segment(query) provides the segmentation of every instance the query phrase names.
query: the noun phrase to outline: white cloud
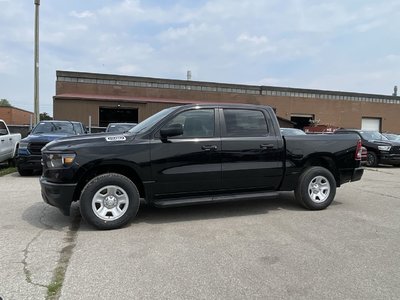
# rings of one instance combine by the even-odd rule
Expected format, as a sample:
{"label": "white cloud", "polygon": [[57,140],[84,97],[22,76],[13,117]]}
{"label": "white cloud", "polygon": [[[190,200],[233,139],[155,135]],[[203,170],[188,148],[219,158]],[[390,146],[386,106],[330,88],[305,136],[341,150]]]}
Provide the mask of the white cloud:
{"label": "white cloud", "polygon": [[239,42],[249,43],[257,46],[265,44],[264,45],[268,42],[268,41],[267,37],[263,36],[254,36],[256,35],[251,36],[243,33],[239,35],[236,40]]}
{"label": "white cloud", "polygon": [[219,31],[218,26],[211,26],[204,23],[198,24],[189,24],[188,26],[184,26],[175,28],[169,28],[165,31],[161,32],[158,38],[162,41],[168,41],[183,40],[181,41],[190,40],[197,40],[201,36],[210,35],[214,35],[212,34]]}
{"label": "white cloud", "polygon": [[80,19],[89,18],[96,16],[95,15],[93,12],[86,10],[87,11],[78,12],[74,10],[70,13],[70,16]]}

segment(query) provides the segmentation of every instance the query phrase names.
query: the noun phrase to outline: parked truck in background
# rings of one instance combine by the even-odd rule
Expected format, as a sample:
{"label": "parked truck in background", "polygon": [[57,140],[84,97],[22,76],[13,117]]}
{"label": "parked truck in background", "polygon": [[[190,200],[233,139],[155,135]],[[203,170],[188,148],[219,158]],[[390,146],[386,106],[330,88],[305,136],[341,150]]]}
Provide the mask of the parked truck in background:
{"label": "parked truck in background", "polygon": [[4,121],[0,119],[0,163],[6,162],[10,165],[14,165],[14,160],[16,153],[16,149],[18,144],[21,139],[21,134],[17,133],[13,134],[11,134],[9,129],[7,125]]}
{"label": "parked truck in background", "polygon": [[16,162],[18,171],[21,176],[25,176],[32,175],[35,171],[39,172],[42,170],[41,159],[41,149],[48,143],[59,138],[83,134],[85,133],[85,129],[82,123],[78,122],[50,120],[52,121],[42,121],[35,126],[27,137],[21,140],[18,147]]}
{"label": "parked truck in background", "polygon": [[141,197],[149,204],[159,207],[177,206],[235,200],[247,200],[257,198],[276,197],[279,191],[295,191],[295,198],[305,207],[312,210],[324,209],[330,205],[336,195],[336,188],[347,182],[360,180],[364,169],[360,167],[361,153],[361,141],[357,135],[312,135],[282,136],[277,119],[271,107],[254,105],[202,104],[167,108],[140,123],[125,133],[88,135],[81,137],[63,138],[48,144],[42,149],[43,172],[40,180],[43,198],[46,203],[58,207],[64,214],[69,215],[71,203],[80,200],[81,214],[90,224],[100,229],[113,229],[127,224],[137,213]]}
{"label": "parked truck in background", "polygon": [[378,131],[374,131],[354,129],[340,129],[335,131],[335,134],[356,134],[360,137],[362,144],[367,150],[367,156],[366,165],[369,167],[375,167],[381,164],[386,164],[396,166],[400,166],[400,141],[393,141],[388,139]]}

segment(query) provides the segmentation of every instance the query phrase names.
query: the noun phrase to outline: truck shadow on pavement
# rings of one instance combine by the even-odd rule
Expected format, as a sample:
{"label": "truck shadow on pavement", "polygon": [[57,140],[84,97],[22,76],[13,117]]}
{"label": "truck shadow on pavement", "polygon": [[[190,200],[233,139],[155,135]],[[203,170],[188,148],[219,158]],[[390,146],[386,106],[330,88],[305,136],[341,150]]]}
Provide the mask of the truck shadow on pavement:
{"label": "truck shadow on pavement", "polygon": [[[271,211],[284,210],[309,213],[312,212],[304,208],[295,200],[292,192],[281,192],[279,197],[275,198],[251,200],[245,200],[219,203],[167,208],[158,208],[148,205],[142,205],[136,217],[132,220],[131,224],[140,223],[150,223],[155,224],[201,220],[215,219],[235,217],[254,215],[261,215],[266,214]],[[340,205],[340,202],[335,201],[330,205]]]}
{"label": "truck shadow on pavement", "polygon": [[[159,208],[144,204],[140,206],[137,216],[127,226],[142,223],[157,224],[205,220],[219,219],[244,216],[259,215],[263,215],[273,211],[281,210],[302,212],[306,214],[313,212],[304,208],[295,200],[292,192],[281,192],[279,196],[274,198],[251,200],[245,200],[219,203],[167,208]],[[44,203],[38,202],[29,207],[23,212],[22,219],[33,226],[42,229],[60,231],[66,230],[73,223],[80,222],[79,203],[73,203],[71,210],[71,216],[65,216],[56,208]],[[79,230],[86,230],[90,231],[95,229],[82,220],[82,225]],[[330,206],[342,205],[341,202],[335,201]]]}
{"label": "truck shadow on pavement", "polygon": [[37,202],[29,207],[24,211],[22,215],[22,219],[31,225],[40,229],[59,231],[66,230],[70,226],[78,212],[75,206],[71,209],[71,216],[64,216],[58,209],[47,204],[43,202]]}

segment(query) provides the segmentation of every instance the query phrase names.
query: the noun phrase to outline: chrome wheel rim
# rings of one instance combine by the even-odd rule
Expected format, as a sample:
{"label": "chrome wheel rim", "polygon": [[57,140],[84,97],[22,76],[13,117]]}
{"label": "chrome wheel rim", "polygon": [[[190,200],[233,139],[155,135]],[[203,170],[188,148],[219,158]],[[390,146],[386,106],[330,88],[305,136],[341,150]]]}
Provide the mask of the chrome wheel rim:
{"label": "chrome wheel rim", "polygon": [[114,185],[109,185],[101,188],[96,192],[92,200],[92,209],[95,215],[99,218],[106,221],[113,221],[118,219],[124,215],[128,208],[129,204],[129,199],[128,195],[125,190],[118,186]]}
{"label": "chrome wheel rim", "polygon": [[325,201],[326,201],[329,196],[331,188],[330,185],[329,181],[323,176],[317,176],[313,178],[309,184],[308,189],[308,193],[310,197],[311,200],[316,203],[321,203]]}

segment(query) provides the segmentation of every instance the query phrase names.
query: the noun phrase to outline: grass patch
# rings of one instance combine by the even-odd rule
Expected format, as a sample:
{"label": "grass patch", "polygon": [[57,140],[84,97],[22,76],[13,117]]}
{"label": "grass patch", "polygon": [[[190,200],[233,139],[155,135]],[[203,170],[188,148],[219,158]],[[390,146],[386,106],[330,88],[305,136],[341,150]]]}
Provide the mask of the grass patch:
{"label": "grass patch", "polygon": [[55,281],[48,286],[47,295],[46,299],[50,300],[51,299],[58,299],[59,294],[62,286],[62,281]]}
{"label": "grass patch", "polygon": [[1,169],[0,170],[0,177],[2,176],[16,172],[17,172],[17,169],[14,167],[7,167],[9,168]]}

